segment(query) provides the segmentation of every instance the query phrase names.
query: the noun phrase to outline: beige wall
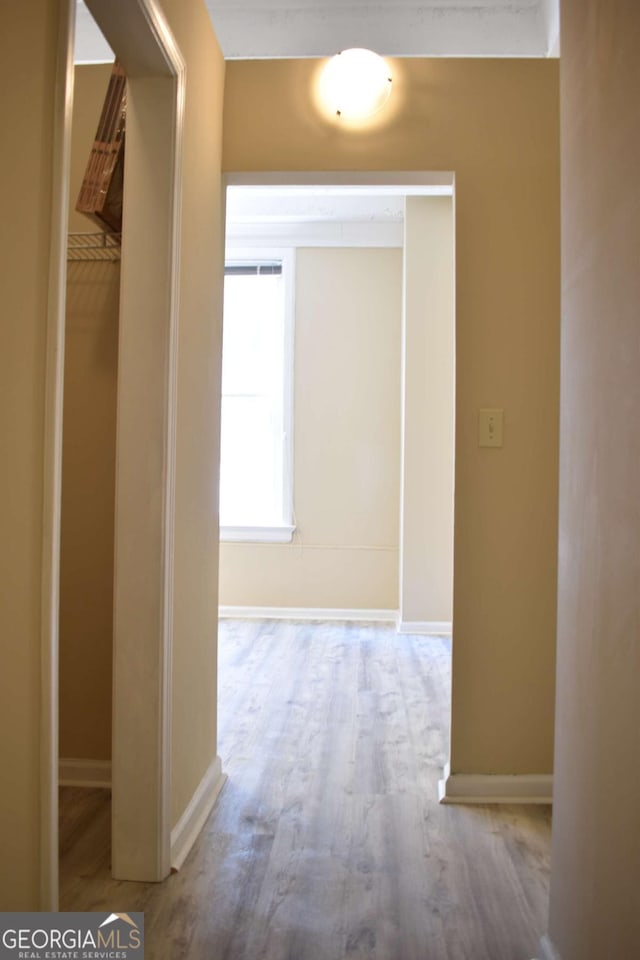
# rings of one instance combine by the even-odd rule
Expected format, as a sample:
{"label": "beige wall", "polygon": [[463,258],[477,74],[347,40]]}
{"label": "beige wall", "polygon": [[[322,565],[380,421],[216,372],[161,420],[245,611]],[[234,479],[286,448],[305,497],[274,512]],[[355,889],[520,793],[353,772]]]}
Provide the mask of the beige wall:
{"label": "beige wall", "polygon": [[[115,454],[117,362],[120,267],[118,263],[70,262],[67,269],[67,313],[65,346],[60,609],[60,757],[105,760],[111,759],[111,736]],[[91,232],[99,229],[94,222],[74,209],[110,77],[111,65],[76,66],[75,73],[71,154],[69,229],[74,232]]]}
{"label": "beige wall", "polygon": [[396,609],[397,602],[400,448],[400,340],[402,277],[402,251],[393,249],[307,248],[296,253],[294,396],[294,504],[296,529],[292,544],[222,543],[220,561],[220,600],[221,604],[293,607]]}
{"label": "beige wall", "polygon": [[204,4],[199,0],[162,0],[162,4],[187,65],[182,199],[181,281],[178,350],[174,618],[174,641],[172,665],[172,821],[175,825],[216,754],[218,515],[220,374],[222,325],[222,283],[224,236],[220,181],[224,63]]}
{"label": "beige wall", "polygon": [[636,3],[562,0],[562,202],[563,234],[562,385],[557,724],[550,920],[550,935],[562,960],[640,957],[640,643],[640,433],[640,347],[638,305],[640,301],[640,196],[636,163],[640,150],[637,93],[640,88],[640,9]]}
{"label": "beige wall", "polygon": [[[452,772],[549,773],[552,765],[556,593],[559,275],[558,63],[543,61],[409,59],[393,61],[394,91],[387,122],[355,134],[325,121],[313,109],[309,91],[318,67],[314,61],[237,61],[228,63],[225,102],[224,168],[229,171],[270,170],[454,170],[456,175],[456,430],[454,626]],[[477,448],[477,410],[488,405],[505,409],[505,447],[496,458]]]}
{"label": "beige wall", "polygon": [[69,263],[67,275],[67,311],[65,357],[60,602],[60,757],[102,760],[111,759],[111,684],[112,662],[116,391],[118,334],[119,268],[118,263]]}
{"label": "beige wall", "polygon": [[40,633],[43,614],[41,589],[44,446],[44,383],[51,205],[55,60],[59,2],[36,0],[27,4],[15,0],[3,5],[0,50],[6,82],[1,85],[0,98],[5,134],[0,155],[0,175],[3,186],[3,228],[0,234],[0,285],[3,301],[0,328],[0,445],[3,465],[0,474],[0,635],[2,646],[2,668],[0,672],[0,848],[3,857],[0,872],[0,909],[38,909],[40,881],[40,722],[41,660]]}
{"label": "beige wall", "polygon": [[454,372],[454,272],[453,201],[451,197],[407,197],[405,210],[403,308],[403,376],[400,583],[399,609],[401,629],[411,629],[410,624],[451,623],[453,572]]}

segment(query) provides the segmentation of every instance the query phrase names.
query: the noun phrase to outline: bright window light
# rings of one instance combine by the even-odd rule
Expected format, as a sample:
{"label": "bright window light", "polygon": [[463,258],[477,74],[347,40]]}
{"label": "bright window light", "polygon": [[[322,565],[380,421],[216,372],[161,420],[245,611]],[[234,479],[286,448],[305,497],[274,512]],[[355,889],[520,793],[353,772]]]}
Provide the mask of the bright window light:
{"label": "bright window light", "polygon": [[291,524],[289,403],[290,379],[287,362],[286,278],[282,260],[228,261],[225,270],[224,301],[220,510],[221,527],[280,527]]}

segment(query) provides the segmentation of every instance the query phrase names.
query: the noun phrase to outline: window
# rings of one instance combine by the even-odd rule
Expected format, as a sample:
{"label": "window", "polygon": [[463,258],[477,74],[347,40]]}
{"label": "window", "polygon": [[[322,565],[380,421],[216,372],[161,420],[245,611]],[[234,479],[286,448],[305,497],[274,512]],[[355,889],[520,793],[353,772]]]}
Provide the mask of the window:
{"label": "window", "polygon": [[221,536],[223,540],[257,540],[290,541],[292,534],[292,428],[293,252],[268,250],[255,257],[246,251],[228,255],[225,267],[223,341],[220,512]]}

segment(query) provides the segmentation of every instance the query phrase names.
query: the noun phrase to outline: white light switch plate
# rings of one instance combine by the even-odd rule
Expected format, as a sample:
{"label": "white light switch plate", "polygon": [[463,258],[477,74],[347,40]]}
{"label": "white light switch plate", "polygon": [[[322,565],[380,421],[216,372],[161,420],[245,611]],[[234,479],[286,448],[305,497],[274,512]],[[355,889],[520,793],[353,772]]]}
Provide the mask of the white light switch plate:
{"label": "white light switch plate", "polygon": [[479,413],[478,428],[478,445],[481,447],[503,447],[503,409],[480,409]]}

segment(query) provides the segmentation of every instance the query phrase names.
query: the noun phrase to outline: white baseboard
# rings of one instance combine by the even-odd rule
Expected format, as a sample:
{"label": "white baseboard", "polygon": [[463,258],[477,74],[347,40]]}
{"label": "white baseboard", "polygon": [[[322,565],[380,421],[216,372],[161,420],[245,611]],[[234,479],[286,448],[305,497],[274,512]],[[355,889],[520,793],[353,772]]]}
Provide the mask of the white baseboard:
{"label": "white baseboard", "polygon": [[179,870],[183,864],[211,811],[226,779],[222,771],[220,758],[216,757],[207,770],[180,819],[171,832],[171,865],[173,870]]}
{"label": "white baseboard", "polygon": [[91,788],[111,788],[111,762],[107,761],[67,758],[60,758],[58,766],[58,780],[60,786],[75,786]]}
{"label": "white baseboard", "polygon": [[397,618],[397,632],[401,634],[426,635],[452,637],[452,623],[449,621],[407,621]]}
{"label": "white baseboard", "polygon": [[230,606],[222,605],[219,609],[219,618],[224,619],[266,619],[316,621],[350,621],[381,622],[396,623],[397,611],[385,609],[316,608],[240,606]]}
{"label": "white baseboard", "polygon": [[540,942],[541,960],[561,960],[560,954],[558,952],[552,942],[547,935],[546,935],[541,938]]}
{"label": "white baseboard", "polygon": [[495,775],[473,774],[452,774],[448,763],[444,769],[444,778],[439,781],[438,790],[440,804],[500,803],[552,804],[553,775]]}

